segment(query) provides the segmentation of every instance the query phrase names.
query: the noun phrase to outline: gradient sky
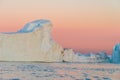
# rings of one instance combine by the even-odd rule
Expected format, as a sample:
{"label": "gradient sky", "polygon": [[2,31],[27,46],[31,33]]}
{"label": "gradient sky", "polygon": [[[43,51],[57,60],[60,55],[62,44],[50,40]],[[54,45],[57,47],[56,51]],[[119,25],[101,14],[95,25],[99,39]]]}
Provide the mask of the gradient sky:
{"label": "gradient sky", "polygon": [[120,0],[0,0],[0,32],[9,32],[18,30],[24,26],[27,22],[32,21],[38,19],[48,19],[52,21],[54,27],[53,28],[53,32],[52,34],[54,39],[60,44],[64,47],[71,48],[73,48],[75,50],[80,51],[84,53],[88,52],[107,51],[105,52],[111,53],[113,47],[116,43],[120,42]]}

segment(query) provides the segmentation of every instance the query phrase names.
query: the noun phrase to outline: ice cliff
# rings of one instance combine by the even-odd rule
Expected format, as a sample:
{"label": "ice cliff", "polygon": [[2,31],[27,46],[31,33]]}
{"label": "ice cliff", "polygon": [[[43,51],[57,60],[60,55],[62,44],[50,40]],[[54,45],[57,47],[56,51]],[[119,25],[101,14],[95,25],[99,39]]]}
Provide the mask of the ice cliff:
{"label": "ice cliff", "polygon": [[112,59],[112,63],[120,64],[120,43],[119,43],[115,45],[113,49]]}
{"label": "ice cliff", "polygon": [[30,22],[26,24],[23,28],[23,29],[20,30],[11,34],[12,33],[7,33],[5,34],[1,33],[0,36],[0,61],[33,61],[50,62],[61,62],[63,58],[63,48],[52,39],[51,35],[52,25],[50,21],[48,20],[35,20],[37,21]]}

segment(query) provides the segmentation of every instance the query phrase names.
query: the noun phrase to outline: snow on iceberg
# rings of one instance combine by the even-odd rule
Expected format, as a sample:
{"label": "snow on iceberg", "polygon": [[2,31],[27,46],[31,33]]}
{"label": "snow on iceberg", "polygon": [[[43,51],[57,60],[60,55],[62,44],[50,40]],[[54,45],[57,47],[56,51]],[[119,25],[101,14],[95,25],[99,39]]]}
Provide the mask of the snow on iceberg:
{"label": "snow on iceberg", "polygon": [[20,32],[25,32],[23,33],[28,32],[32,32],[36,29],[41,27],[45,24],[47,24],[52,23],[48,20],[40,19],[41,20],[37,20],[32,22],[27,23],[21,30],[17,31]]}

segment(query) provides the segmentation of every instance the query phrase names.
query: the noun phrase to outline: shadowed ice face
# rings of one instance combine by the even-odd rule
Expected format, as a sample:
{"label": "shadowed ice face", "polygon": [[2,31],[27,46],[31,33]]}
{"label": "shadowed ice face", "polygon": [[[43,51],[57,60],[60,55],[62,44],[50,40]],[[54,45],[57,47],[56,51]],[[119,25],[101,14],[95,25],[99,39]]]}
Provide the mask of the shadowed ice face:
{"label": "shadowed ice face", "polygon": [[120,51],[120,43],[118,44],[114,47],[115,52],[116,51]]}

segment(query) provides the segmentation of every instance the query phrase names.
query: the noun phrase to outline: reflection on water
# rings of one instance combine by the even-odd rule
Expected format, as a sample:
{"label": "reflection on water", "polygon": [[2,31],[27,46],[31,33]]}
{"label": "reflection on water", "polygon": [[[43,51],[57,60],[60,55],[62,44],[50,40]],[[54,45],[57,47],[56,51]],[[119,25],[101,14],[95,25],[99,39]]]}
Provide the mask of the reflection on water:
{"label": "reflection on water", "polygon": [[0,62],[0,80],[120,80],[120,75],[119,77],[120,71],[120,65],[110,64],[88,64],[72,63],[27,63],[23,62],[25,63],[19,62]]}

